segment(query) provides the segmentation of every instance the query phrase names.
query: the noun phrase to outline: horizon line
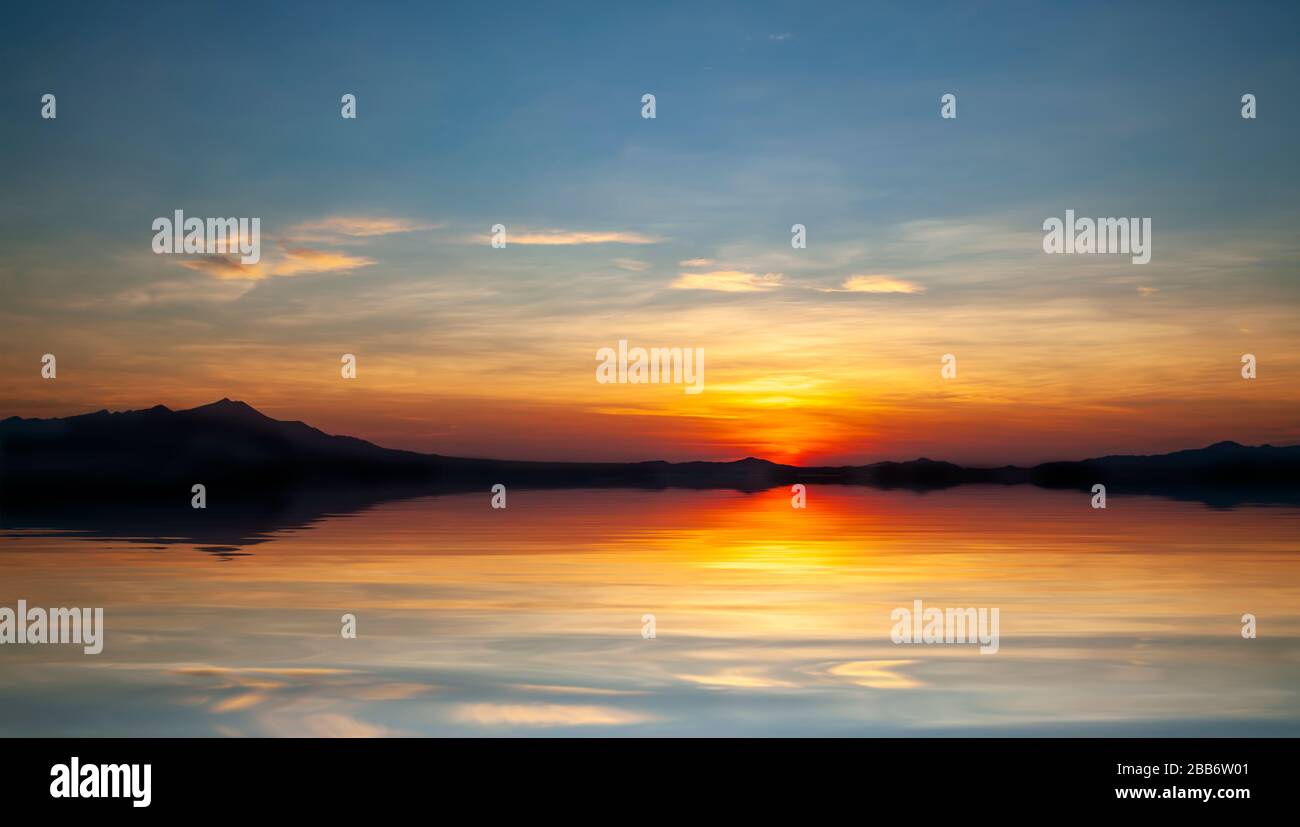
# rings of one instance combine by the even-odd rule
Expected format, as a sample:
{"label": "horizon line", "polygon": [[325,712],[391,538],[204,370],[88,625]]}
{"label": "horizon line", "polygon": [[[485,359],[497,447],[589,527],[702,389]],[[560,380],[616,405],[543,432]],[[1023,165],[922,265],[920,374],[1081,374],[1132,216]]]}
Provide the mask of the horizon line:
{"label": "horizon line", "polygon": [[969,465],[921,456],[908,460],[879,460],[857,464],[817,465],[791,465],[752,455],[732,460],[704,460],[698,459],[675,461],[660,459],[648,459],[617,461],[553,460],[523,460],[507,458],[451,455],[384,446],[365,438],[349,434],[334,434],[325,432],[301,419],[277,419],[266,414],[248,402],[224,396],[217,400],[192,407],[175,409],[161,403],[146,407],[117,410],[101,408],[83,413],[49,417],[25,417],[14,415],[0,419],[0,424],[11,420],[28,421],[51,421],[105,413],[111,415],[141,413],[161,409],[168,413],[187,413],[218,406],[223,403],[243,407],[268,420],[279,423],[299,423],[327,436],[360,440],[379,449],[442,458],[514,463],[596,465],[626,465],[660,463],[674,465],[698,463],[723,465],[749,461],[763,462],[778,467],[809,470],[826,469],[858,468],[889,464],[901,465],[924,462],[949,465],[968,470],[1030,469],[1056,463],[1079,463],[1116,457],[1151,457],[1164,456],[1185,451],[1198,451],[1225,445],[1243,448],[1300,448],[1300,444],[1292,445],[1276,445],[1269,443],[1250,445],[1229,439],[1218,440],[1199,447],[1182,448],[1162,453],[1146,454],[1123,454],[1111,453],[1077,459],[1058,459],[1041,461],[1028,466],[1009,463],[986,465]]}

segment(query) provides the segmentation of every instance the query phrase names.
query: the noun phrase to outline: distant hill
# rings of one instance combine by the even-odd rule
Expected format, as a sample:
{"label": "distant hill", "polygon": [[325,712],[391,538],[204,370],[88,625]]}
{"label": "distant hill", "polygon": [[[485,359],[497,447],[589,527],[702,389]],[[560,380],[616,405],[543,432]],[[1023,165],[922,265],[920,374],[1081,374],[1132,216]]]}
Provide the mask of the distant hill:
{"label": "distant hill", "polygon": [[1075,462],[1056,462],[1039,465],[1032,469],[1032,481],[1046,485],[1075,485],[1089,481],[1116,484],[1165,482],[1234,485],[1249,483],[1257,485],[1300,483],[1300,446],[1277,447],[1268,445],[1249,447],[1230,441],[1224,441],[1202,448],[1149,456],[1115,455]]}
{"label": "distant hill", "polygon": [[1074,462],[1054,462],[1031,467],[970,468],[926,459],[855,466],[797,467],[750,457],[734,462],[561,463],[459,458],[384,448],[354,437],[329,435],[298,421],[281,421],[265,416],[244,402],[225,400],[179,412],[163,407],[116,413],[104,411],[63,418],[39,419],[11,417],[0,422],[0,492],[7,500],[75,498],[78,491],[98,498],[125,497],[201,482],[235,489],[250,497],[291,488],[333,488],[471,490],[495,483],[526,487],[730,488],[753,492],[798,482],[931,489],[971,483],[1032,484],[1048,487],[1090,488],[1095,482],[1119,489],[1234,501],[1237,491],[1264,492],[1264,501],[1288,501],[1300,495],[1300,447],[1244,446],[1230,442],[1157,456],[1110,456]]}

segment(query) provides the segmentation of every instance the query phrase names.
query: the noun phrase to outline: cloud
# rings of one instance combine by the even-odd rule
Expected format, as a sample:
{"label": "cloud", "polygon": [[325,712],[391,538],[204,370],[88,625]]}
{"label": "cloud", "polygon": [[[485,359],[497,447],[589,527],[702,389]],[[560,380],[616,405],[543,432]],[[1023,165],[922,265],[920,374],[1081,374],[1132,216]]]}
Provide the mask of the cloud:
{"label": "cloud", "polygon": [[782,688],[791,688],[795,685],[785,681],[751,674],[745,674],[740,670],[726,670],[720,673],[707,675],[685,674],[674,675],[678,679],[710,687],[738,689]]}
{"label": "cloud", "polygon": [[861,686],[877,689],[903,689],[923,686],[922,682],[899,672],[899,667],[907,666],[917,662],[913,660],[878,660],[874,661],[857,661],[841,663],[833,666],[828,670],[831,675]]}
{"label": "cloud", "polygon": [[1159,292],[1159,288],[1144,286],[1138,286],[1137,290],[1144,298],[1149,297]]}
{"label": "cloud", "polygon": [[435,691],[439,688],[433,685],[410,683],[386,683],[373,686],[359,688],[355,692],[357,698],[369,701],[383,701],[408,700]]}
{"label": "cloud", "polygon": [[679,266],[686,268],[692,269],[711,266],[716,262],[712,259],[704,258],[693,258],[680,261]]}
{"label": "cloud", "polygon": [[236,256],[213,255],[195,259],[181,261],[181,266],[224,280],[258,280],[268,277],[262,263],[248,265],[242,264]]}
{"label": "cloud", "polygon": [[171,674],[189,676],[212,677],[234,677],[244,675],[267,675],[283,677],[315,677],[353,674],[355,670],[318,667],[254,667],[238,668],[202,665],[176,667],[168,670]]}
{"label": "cloud", "polygon": [[376,263],[373,259],[334,252],[322,251],[303,248],[285,249],[285,258],[272,267],[271,274],[287,276],[309,273],[344,271],[372,265]]}
{"label": "cloud", "polygon": [[770,34],[768,37],[769,41],[780,42],[794,38],[791,33],[785,32],[787,33]]}
{"label": "cloud", "polygon": [[839,288],[814,288],[822,292],[881,293],[912,293],[923,292],[926,288],[915,283],[885,275],[854,275],[845,279]]}
{"label": "cloud", "polygon": [[516,684],[513,688],[520,691],[550,694],[569,694],[619,696],[640,695],[648,694],[643,690],[627,690],[599,687],[541,684]]}
{"label": "cloud", "polygon": [[1013,224],[941,219],[922,219],[902,223],[898,228],[902,245],[911,248],[921,247],[929,254],[944,258],[960,256],[999,255],[1010,253],[1032,256],[1041,252],[1042,234],[1034,229],[1024,229]]}
{"label": "cloud", "polygon": [[731,270],[719,270],[700,273],[683,273],[669,286],[675,289],[692,289],[725,292],[754,292],[770,290],[781,286],[784,274],[778,273],[761,274]]}
{"label": "cloud", "polygon": [[367,723],[344,714],[328,712],[312,713],[298,716],[290,709],[281,708],[264,714],[258,719],[261,725],[271,737],[360,738],[400,737],[408,734],[382,725]]}
{"label": "cloud", "polygon": [[461,705],[453,714],[453,718],[459,722],[486,726],[577,726],[638,724],[652,719],[648,716],[636,712],[609,707],[581,705],[537,704],[508,704],[481,703]]}
{"label": "cloud", "polygon": [[68,304],[75,309],[87,309],[103,306],[116,306],[139,307],[201,302],[206,303],[221,303],[237,300],[254,288],[255,282],[248,279],[225,279],[215,284],[209,279],[186,278],[168,279],[130,288],[105,297],[71,297]]}
{"label": "cloud", "polygon": [[219,702],[213,705],[212,712],[222,713],[245,710],[264,703],[270,697],[266,692],[247,692]]}
{"label": "cloud", "polygon": [[211,276],[221,280],[261,280],[274,276],[293,276],[312,273],[344,272],[376,264],[374,259],[335,252],[301,248],[286,248],[274,262],[264,260],[255,264],[242,264],[236,256],[216,255],[182,261],[182,266]]}
{"label": "cloud", "polygon": [[423,223],[412,219],[356,216],[334,216],[318,220],[301,223],[288,228],[280,235],[283,239],[294,242],[345,243],[376,237],[435,229],[440,225]]}
{"label": "cloud", "polygon": [[617,258],[612,261],[615,265],[623,269],[635,272],[642,272],[652,268],[652,263],[626,258]]}
{"label": "cloud", "polygon": [[[511,232],[507,230],[507,244],[550,246],[563,246],[616,243],[621,244],[656,244],[663,239],[641,233],[617,231],[586,231],[544,230]],[[481,238],[488,239],[489,235]]]}

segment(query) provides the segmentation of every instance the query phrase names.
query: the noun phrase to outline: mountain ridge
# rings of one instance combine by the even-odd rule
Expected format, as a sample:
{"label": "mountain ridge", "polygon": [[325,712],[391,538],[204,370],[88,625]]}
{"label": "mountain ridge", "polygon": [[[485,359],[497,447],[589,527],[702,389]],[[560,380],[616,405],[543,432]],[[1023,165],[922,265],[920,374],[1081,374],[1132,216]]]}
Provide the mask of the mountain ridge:
{"label": "mountain ridge", "polygon": [[832,466],[792,466],[752,456],[732,461],[563,462],[455,457],[383,447],[358,437],[328,434],[299,420],[275,420],[242,401],[226,398],[180,411],[161,405],[130,411],[100,411],[55,418],[9,417],[0,421],[0,494],[6,496],[47,496],[70,486],[105,485],[122,494],[200,482],[235,484],[249,493],[288,486],[413,486],[441,490],[476,487],[484,483],[542,487],[733,488],[748,492],[801,482],[930,489],[977,483],[1032,484],[1052,488],[1085,488],[1098,483],[1125,489],[1300,489],[1300,446],[1248,446],[1226,439],[1204,447],[1151,455],[1110,455],[1074,461],[1054,461],[1031,466],[968,467],[932,458]]}

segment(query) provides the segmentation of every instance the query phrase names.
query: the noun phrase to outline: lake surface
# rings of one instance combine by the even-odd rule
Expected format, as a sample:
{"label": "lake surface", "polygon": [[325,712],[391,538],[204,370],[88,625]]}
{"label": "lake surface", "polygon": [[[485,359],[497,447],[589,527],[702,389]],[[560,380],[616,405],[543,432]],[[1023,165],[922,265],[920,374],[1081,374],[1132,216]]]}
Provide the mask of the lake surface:
{"label": "lake surface", "polygon": [[[86,519],[0,524],[0,606],[104,607],[104,652],[91,657],[73,645],[0,645],[0,736],[730,735],[1300,735],[1300,508],[1251,506],[1226,509],[1157,498],[1111,496],[1107,510],[1093,510],[1088,493],[977,486],[925,493],[814,485],[805,510],[792,509],[789,491],[510,491],[507,510],[492,510],[488,492],[382,502],[353,512],[316,515],[213,541],[209,531],[187,532],[188,492],[158,530],[93,526]],[[920,599],[926,607],[999,608],[999,651],[981,655],[977,644],[893,644],[891,611]],[[1242,639],[1244,613],[1257,616],[1258,639]],[[357,616],[357,639],[340,635],[344,613]]]}

